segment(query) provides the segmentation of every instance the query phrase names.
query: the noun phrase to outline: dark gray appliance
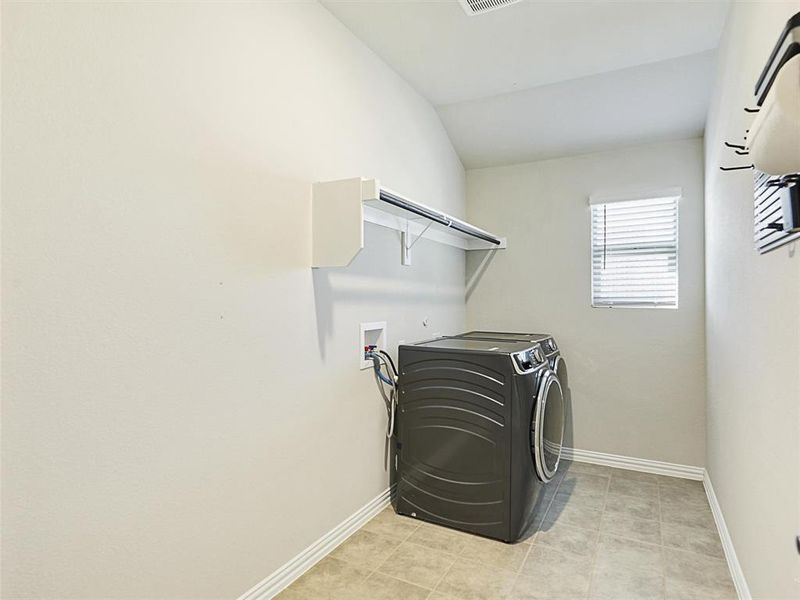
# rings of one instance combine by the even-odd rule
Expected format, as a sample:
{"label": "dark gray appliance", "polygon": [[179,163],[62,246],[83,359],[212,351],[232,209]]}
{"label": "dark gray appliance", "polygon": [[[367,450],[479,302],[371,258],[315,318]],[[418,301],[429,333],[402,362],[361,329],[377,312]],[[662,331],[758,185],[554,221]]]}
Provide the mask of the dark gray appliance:
{"label": "dark gray appliance", "polygon": [[475,339],[513,341],[520,341],[540,344],[550,364],[550,368],[554,371],[559,381],[563,396],[565,416],[564,446],[574,446],[574,440],[572,426],[573,421],[572,414],[572,404],[567,365],[552,335],[547,333],[513,332],[505,332],[477,330],[454,336],[465,339]]}
{"label": "dark gray appliance", "polygon": [[550,363],[550,367],[556,374],[563,389],[568,385],[566,364],[552,335],[544,333],[508,332],[486,331],[476,330],[453,336],[457,338],[511,341],[517,341],[540,344]]}
{"label": "dark gray appliance", "polygon": [[393,504],[398,513],[508,542],[516,541],[532,533],[545,500],[544,485],[554,477],[558,466],[564,428],[564,403],[560,385],[539,345],[528,342],[449,338],[441,338],[399,348],[399,386],[392,480],[394,485]]}

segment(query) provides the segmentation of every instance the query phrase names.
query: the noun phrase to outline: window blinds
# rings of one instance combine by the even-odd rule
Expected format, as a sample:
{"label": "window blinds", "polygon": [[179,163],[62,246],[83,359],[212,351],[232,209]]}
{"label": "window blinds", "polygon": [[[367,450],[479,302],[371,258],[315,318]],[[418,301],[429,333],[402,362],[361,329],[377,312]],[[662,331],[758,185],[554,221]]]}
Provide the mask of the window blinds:
{"label": "window blinds", "polygon": [[678,195],[665,197],[647,197],[643,199],[593,203],[591,207],[592,281],[591,283],[592,307],[678,307]]}

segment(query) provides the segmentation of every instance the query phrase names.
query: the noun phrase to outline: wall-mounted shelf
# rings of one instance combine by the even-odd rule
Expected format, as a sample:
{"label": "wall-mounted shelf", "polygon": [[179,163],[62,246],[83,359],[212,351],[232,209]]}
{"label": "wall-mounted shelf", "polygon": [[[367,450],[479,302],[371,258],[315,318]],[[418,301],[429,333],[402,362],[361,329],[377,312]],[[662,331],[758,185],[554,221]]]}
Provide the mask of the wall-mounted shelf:
{"label": "wall-mounted shelf", "polygon": [[421,237],[465,250],[482,250],[506,248],[506,240],[494,234],[428,206],[421,204],[383,187],[374,179],[353,178],[343,180],[315,183],[312,190],[312,267],[326,267],[347,266],[364,246],[364,222],[369,222],[401,232],[401,257],[403,264],[410,264],[410,250]]}

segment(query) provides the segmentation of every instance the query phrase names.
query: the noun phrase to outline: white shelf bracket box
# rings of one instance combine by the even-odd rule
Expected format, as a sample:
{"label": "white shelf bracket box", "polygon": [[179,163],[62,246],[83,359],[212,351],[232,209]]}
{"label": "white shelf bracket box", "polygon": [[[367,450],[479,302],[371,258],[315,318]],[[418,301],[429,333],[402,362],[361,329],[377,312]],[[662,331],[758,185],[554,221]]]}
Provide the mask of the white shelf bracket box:
{"label": "white shelf bracket box", "polygon": [[364,246],[363,223],[363,203],[361,197],[361,178],[356,178],[329,182],[314,183],[312,189],[312,267],[323,267],[347,266]]}

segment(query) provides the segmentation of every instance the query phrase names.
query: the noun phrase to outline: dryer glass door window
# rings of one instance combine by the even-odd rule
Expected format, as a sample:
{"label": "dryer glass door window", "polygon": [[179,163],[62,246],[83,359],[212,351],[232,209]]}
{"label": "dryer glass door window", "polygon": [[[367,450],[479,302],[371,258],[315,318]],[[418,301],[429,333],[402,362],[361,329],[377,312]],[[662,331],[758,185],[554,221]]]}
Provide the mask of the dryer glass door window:
{"label": "dryer glass door window", "polygon": [[534,459],[537,472],[541,480],[545,482],[550,481],[556,472],[560,458],[563,440],[565,416],[563,395],[560,383],[554,373],[549,372],[543,379],[539,392],[536,409],[534,413],[533,433]]}

